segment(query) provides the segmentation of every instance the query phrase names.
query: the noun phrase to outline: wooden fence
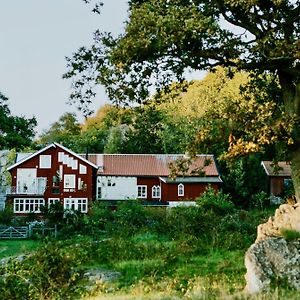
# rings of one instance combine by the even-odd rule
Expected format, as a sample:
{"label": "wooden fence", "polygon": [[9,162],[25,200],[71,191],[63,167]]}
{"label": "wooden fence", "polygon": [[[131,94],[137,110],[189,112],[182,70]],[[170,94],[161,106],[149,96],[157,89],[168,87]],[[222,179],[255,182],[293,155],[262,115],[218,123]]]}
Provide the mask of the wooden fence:
{"label": "wooden fence", "polygon": [[29,237],[29,230],[27,226],[16,227],[8,226],[1,226],[0,229],[0,238],[3,239],[25,239]]}
{"label": "wooden fence", "polygon": [[20,227],[6,226],[0,226],[0,239],[23,239],[30,238],[34,236],[48,236],[50,235],[56,238],[57,234],[57,228],[56,226],[52,228],[42,227],[21,226]]}

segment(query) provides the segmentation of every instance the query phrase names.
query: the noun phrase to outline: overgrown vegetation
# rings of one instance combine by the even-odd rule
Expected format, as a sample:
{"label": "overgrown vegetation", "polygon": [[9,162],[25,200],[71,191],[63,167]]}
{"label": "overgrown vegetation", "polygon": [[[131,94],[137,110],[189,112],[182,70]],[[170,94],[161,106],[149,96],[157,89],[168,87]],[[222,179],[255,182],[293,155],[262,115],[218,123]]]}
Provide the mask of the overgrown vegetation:
{"label": "overgrown vegetation", "polygon": [[[39,249],[21,261],[15,260],[0,268],[1,277],[0,284],[0,299],[74,299],[96,295],[101,298],[105,296],[126,298],[165,299],[181,298],[192,299],[219,299],[224,295],[240,295],[245,283],[244,278],[245,270],[243,262],[245,250],[252,244],[256,237],[256,226],[265,221],[273,212],[272,208],[247,211],[236,208],[228,195],[221,192],[215,194],[211,188],[197,201],[198,205],[194,207],[179,207],[173,208],[145,207],[135,200],[124,201],[119,204],[118,209],[114,210],[103,202],[95,203],[89,215],[78,215],[70,221],[66,222],[60,232],[58,240],[47,239]],[[87,280],[84,276],[87,269],[113,271],[121,274],[117,280],[109,282],[94,282],[92,290],[86,288]]]}

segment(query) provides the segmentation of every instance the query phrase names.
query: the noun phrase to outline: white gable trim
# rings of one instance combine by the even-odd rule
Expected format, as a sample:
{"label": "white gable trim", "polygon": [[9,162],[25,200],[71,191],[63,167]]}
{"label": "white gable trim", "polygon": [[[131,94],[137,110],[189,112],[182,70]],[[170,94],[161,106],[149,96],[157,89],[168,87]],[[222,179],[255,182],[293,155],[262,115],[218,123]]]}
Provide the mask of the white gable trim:
{"label": "white gable trim", "polygon": [[17,166],[21,164],[26,161],[27,161],[36,156],[53,147],[57,147],[53,144],[51,144],[47,146],[38,151],[19,161],[11,166],[7,168],[8,171]]}
{"label": "white gable trim", "polygon": [[262,161],[261,164],[263,168],[264,169],[266,174],[268,175],[266,176],[270,176],[270,175],[265,165],[264,161]]}
{"label": "white gable trim", "polygon": [[96,169],[98,169],[98,166],[97,166],[86,159],[77,154],[71,150],[65,147],[60,144],[56,143],[53,144],[58,147],[59,147],[65,151],[68,152],[80,160],[86,163]]}
{"label": "white gable trim", "polygon": [[96,169],[98,169],[98,167],[89,161],[76,154],[76,153],[69,149],[57,143],[53,143],[49,145],[36,152],[25,158],[19,161],[11,166],[7,168],[8,171],[29,160],[36,156],[53,147],[55,148],[58,147],[71,154],[80,160],[86,163]]}

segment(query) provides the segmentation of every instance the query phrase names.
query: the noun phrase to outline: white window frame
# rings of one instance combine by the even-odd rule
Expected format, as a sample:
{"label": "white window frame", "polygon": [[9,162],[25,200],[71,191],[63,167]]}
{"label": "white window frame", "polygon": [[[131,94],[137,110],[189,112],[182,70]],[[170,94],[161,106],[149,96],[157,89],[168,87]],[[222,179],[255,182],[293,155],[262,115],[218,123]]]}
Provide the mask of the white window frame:
{"label": "white window frame", "polygon": [[160,198],[161,196],[161,187],[159,185],[155,185],[153,186],[152,187],[152,198]]}
{"label": "white window frame", "polygon": [[86,198],[64,198],[64,209],[69,210],[74,210],[79,211],[83,213],[87,213],[88,211],[88,199]]}
{"label": "white window frame", "polygon": [[51,155],[40,155],[39,158],[39,167],[42,169],[51,169],[52,158]]}
{"label": "white window frame", "polygon": [[185,193],[184,189],[184,186],[181,182],[179,185],[178,183],[178,196],[184,196],[184,191]]}
{"label": "white window frame", "polygon": [[143,199],[147,198],[147,185],[138,185],[137,188],[137,197]]}
{"label": "white window frame", "polygon": [[85,165],[79,164],[79,174],[87,174],[87,167]]}
{"label": "white window frame", "polygon": [[60,198],[48,198],[48,207],[49,207],[53,204],[58,203],[56,202],[60,202]]}
{"label": "white window frame", "polygon": [[45,200],[42,198],[15,198],[14,201],[14,213],[41,213],[41,206],[44,206],[45,204]]}
{"label": "white window frame", "polygon": [[64,191],[67,192],[74,192],[76,188],[76,175],[74,174],[64,174]]}

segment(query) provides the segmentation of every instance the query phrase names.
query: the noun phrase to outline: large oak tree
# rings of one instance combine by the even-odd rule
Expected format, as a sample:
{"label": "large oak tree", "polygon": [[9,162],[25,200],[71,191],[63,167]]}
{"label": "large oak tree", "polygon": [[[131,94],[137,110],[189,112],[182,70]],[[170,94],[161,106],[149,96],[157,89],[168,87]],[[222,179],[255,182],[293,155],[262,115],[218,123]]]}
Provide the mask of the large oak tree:
{"label": "large oak tree", "polygon": [[[281,96],[273,98],[273,104],[266,105],[273,109],[282,129],[282,136],[265,142],[265,144],[283,142],[287,151],[286,159],[291,161],[292,175],[297,199],[300,199],[300,50],[300,1],[271,0],[132,0],[129,3],[129,14],[124,33],[115,39],[108,33],[95,32],[95,44],[89,49],[82,47],[69,61],[69,70],[65,77],[73,77],[75,90],[71,98],[84,106],[92,95],[91,82],[100,83],[105,86],[111,99],[118,101],[134,100],[140,102],[148,97],[153,85],[159,90],[175,79],[182,79],[187,70],[208,70],[220,65],[261,74],[269,73],[275,76],[279,83]],[[249,131],[244,142],[249,144],[254,151],[259,150],[258,139],[252,139]],[[231,145],[234,150],[234,141],[241,141],[241,137],[235,140],[233,135]]]}

